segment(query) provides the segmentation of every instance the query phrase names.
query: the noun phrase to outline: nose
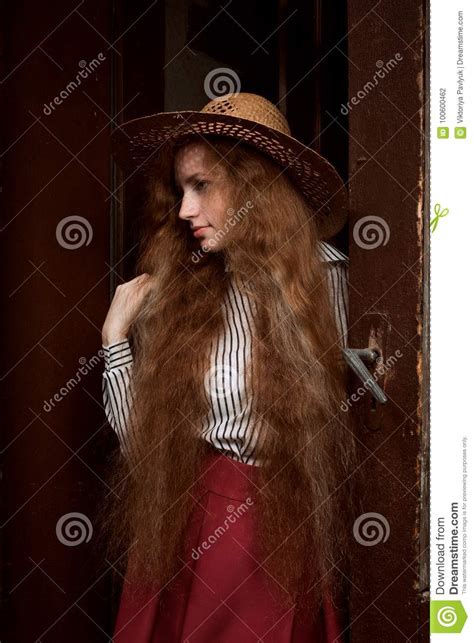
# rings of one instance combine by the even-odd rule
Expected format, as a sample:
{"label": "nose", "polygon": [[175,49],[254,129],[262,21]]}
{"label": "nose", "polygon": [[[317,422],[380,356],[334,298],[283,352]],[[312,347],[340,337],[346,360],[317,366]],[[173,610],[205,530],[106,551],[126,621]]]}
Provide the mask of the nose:
{"label": "nose", "polygon": [[181,206],[179,212],[178,217],[184,220],[190,220],[196,217],[199,213],[198,204],[191,199],[191,197],[184,195],[181,202]]}

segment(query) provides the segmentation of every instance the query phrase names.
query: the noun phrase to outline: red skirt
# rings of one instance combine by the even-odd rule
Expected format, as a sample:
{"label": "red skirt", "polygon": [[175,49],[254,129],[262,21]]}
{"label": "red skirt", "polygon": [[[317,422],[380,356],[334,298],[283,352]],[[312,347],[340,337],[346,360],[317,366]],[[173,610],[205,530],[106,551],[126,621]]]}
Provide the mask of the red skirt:
{"label": "red skirt", "polygon": [[257,518],[251,499],[255,496],[255,467],[238,462],[214,450],[206,459],[200,484],[205,493],[198,498],[188,527],[185,564],[173,582],[160,591],[150,591],[148,595],[142,593],[139,601],[131,596],[131,584],[125,577],[112,643],[257,643],[342,643],[344,627],[342,611],[335,608],[330,600],[325,600],[317,618],[304,617],[301,610],[283,608],[276,599],[279,589],[275,582],[275,592],[270,591],[264,577],[265,573],[259,566],[253,527]]}

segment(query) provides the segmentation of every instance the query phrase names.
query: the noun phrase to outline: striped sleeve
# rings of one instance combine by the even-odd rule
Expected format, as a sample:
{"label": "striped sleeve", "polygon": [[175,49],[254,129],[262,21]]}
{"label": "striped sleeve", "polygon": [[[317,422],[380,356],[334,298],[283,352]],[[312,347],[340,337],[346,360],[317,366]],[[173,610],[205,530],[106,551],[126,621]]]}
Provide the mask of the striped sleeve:
{"label": "striped sleeve", "polygon": [[348,256],[332,245],[322,240],[319,247],[320,257],[322,261],[326,263],[329,292],[334,311],[339,337],[339,341],[342,348],[347,348],[348,318],[348,276],[349,260]]}
{"label": "striped sleeve", "polygon": [[104,408],[107,420],[118,436],[122,452],[126,453],[128,448],[127,440],[129,436],[128,423],[133,411],[133,401],[131,377],[133,366],[133,356],[128,339],[105,346],[101,345],[104,351],[104,364],[105,368],[102,375],[102,389]]}
{"label": "striped sleeve", "polygon": [[348,318],[348,285],[347,280],[348,266],[346,262],[339,261],[337,262],[328,262],[327,268],[327,272],[331,301],[333,305],[334,309],[340,344],[342,348],[347,348]]}

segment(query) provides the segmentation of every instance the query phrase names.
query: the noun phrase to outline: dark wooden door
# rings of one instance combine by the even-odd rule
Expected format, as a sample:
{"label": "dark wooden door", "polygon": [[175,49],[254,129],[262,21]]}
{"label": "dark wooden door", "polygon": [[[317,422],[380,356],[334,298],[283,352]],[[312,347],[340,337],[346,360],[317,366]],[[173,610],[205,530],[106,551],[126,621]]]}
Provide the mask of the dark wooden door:
{"label": "dark wooden door", "polygon": [[342,110],[349,118],[349,184],[351,211],[349,237],[350,265],[350,346],[358,348],[373,347],[380,350],[382,357],[378,382],[389,398],[387,405],[374,404],[368,392],[359,392],[360,382],[353,381],[350,393],[356,395],[351,404],[358,421],[357,435],[363,461],[358,476],[362,482],[362,514],[354,529],[354,566],[351,582],[351,635],[353,641],[429,641],[428,606],[428,528],[427,476],[428,466],[427,273],[428,269],[424,166],[426,161],[424,132],[426,124],[426,36],[427,20],[423,3],[354,1],[348,3],[348,36],[349,84],[348,99]]}
{"label": "dark wooden door", "polygon": [[1,463],[2,587],[1,640],[7,642],[106,641],[111,622],[111,600],[110,565],[97,554],[97,500],[107,489],[102,476],[106,458],[116,441],[104,418],[101,396],[101,327],[109,302],[110,256],[110,210],[116,200],[111,191],[109,136],[113,124],[111,117],[114,38],[112,2],[27,3],[2,2],[0,24],[1,130],[1,211],[2,313],[1,317],[2,397]]}

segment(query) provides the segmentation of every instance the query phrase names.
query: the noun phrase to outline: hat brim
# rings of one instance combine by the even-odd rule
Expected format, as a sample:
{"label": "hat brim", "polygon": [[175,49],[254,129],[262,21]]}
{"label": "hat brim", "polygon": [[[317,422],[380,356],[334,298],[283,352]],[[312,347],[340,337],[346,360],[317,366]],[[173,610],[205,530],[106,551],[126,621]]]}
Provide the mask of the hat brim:
{"label": "hat brim", "polygon": [[347,220],[347,193],[343,181],[333,166],[323,157],[291,136],[257,122],[225,114],[195,111],[181,111],[179,112],[164,112],[127,121],[115,130],[112,135],[111,146],[113,156],[121,167],[131,173],[138,172],[146,174],[153,159],[158,155],[163,144],[171,143],[190,134],[203,135],[218,135],[244,142],[269,156],[280,166],[286,170],[289,176],[306,198],[312,208],[321,239],[328,239],[338,232]]}

